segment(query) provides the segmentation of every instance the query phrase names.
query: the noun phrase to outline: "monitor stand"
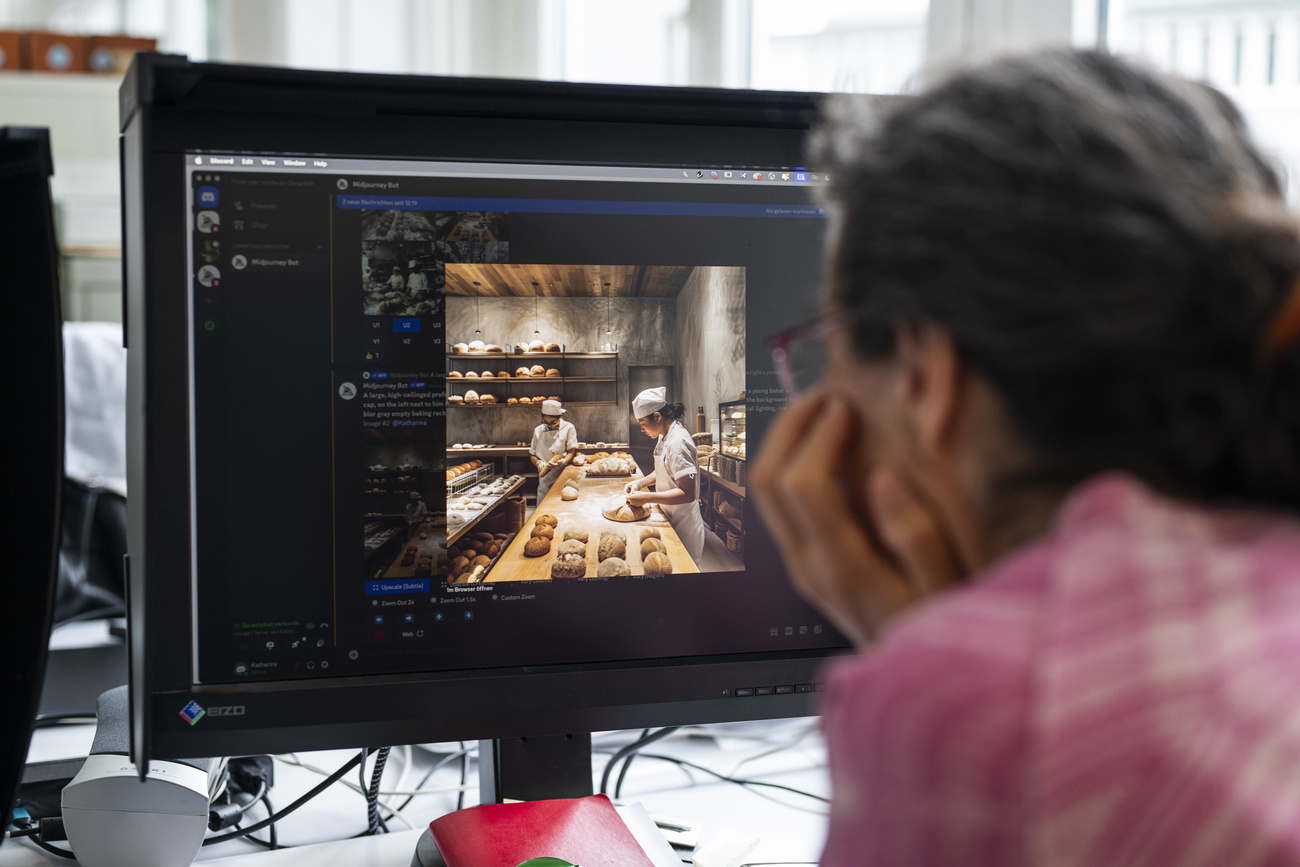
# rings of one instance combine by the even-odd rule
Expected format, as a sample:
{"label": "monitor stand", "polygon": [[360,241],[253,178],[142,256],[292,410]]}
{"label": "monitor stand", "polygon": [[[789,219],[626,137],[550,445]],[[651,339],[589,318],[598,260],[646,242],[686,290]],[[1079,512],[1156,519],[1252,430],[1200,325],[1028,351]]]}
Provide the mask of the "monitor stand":
{"label": "monitor stand", "polygon": [[[594,793],[590,732],[556,736],[515,738],[479,741],[480,804],[489,804],[512,800],[518,801],[584,797]],[[446,867],[426,827],[418,842],[410,867]]]}

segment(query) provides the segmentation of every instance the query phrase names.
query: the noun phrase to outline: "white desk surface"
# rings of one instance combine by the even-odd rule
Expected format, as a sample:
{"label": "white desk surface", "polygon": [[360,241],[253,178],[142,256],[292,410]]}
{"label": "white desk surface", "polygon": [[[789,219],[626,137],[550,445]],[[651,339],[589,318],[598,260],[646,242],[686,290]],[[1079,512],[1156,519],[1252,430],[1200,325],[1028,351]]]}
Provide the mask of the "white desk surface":
{"label": "white desk surface", "polygon": [[[816,862],[826,835],[825,803],[777,790],[743,788],[692,770],[693,782],[677,764],[638,757],[625,780],[621,803],[640,802],[648,811],[694,822],[701,830],[702,844],[727,827],[763,841],[748,861]],[[278,823],[279,843],[295,847],[270,852],[248,841],[233,841],[201,849],[197,860],[241,867],[408,867],[420,830],[408,830],[397,819],[389,819],[390,835],[343,840],[366,827],[364,798],[339,783]],[[651,745],[646,752],[670,755],[725,773],[787,785],[826,797],[829,793],[824,746],[810,718],[706,727],[709,735],[675,735]],[[33,761],[85,755],[93,736],[92,726],[68,726],[36,731],[28,759]],[[321,781],[319,774],[276,761],[273,804],[279,810]],[[72,863],[14,839],[0,846],[0,867],[30,867]],[[419,796],[402,812],[421,830],[429,821],[455,808],[454,792]],[[302,754],[304,760],[332,772],[355,754],[351,750]],[[597,733],[593,747],[612,751],[635,739],[639,732]],[[441,769],[425,788],[437,788],[459,784],[458,760]],[[416,746],[406,786],[412,787],[430,765],[429,754]],[[382,786],[394,787],[402,770],[401,748],[392,750]],[[607,755],[597,754],[593,761],[594,784],[597,788]],[[252,822],[266,816],[259,806],[250,811]],[[476,790],[466,794],[466,806],[478,803]],[[477,770],[471,765],[469,783],[477,784]],[[356,770],[345,779],[357,780]]]}

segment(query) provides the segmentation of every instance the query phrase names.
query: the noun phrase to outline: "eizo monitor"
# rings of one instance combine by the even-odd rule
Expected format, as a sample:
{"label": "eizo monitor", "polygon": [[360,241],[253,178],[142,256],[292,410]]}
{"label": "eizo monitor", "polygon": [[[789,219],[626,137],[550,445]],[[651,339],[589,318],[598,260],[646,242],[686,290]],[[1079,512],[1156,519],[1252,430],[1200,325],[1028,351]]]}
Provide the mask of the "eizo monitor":
{"label": "eizo monitor", "polygon": [[[455,740],[584,736],[595,730],[797,716],[814,712],[819,668],[848,643],[793,591],[747,492],[747,465],[784,400],[763,339],[815,310],[826,215],[812,191],[823,179],[801,167],[815,100],[800,94],[342,74],[190,63],[181,58],[140,55],[122,87],[129,420],[132,755],[134,760]],[[656,470],[655,446],[633,418],[632,397],[656,386],[687,411],[681,422],[694,454],[658,474],[690,479],[697,514],[615,512],[624,484]],[[573,435],[559,450],[574,459],[545,491],[531,460],[547,400],[559,400]]]}

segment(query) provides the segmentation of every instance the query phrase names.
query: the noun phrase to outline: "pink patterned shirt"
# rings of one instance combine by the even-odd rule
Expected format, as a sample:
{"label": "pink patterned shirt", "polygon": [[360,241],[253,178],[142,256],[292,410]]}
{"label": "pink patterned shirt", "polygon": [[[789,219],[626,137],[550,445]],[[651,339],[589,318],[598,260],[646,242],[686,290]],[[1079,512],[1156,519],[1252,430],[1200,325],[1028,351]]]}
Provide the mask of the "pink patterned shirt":
{"label": "pink patterned shirt", "polygon": [[1300,520],[1275,514],[1205,508],[1161,497],[1126,475],[1108,474],[1094,478],[1069,497],[1047,535],[999,562],[974,581],[897,621],[876,646],[834,669],[822,713],[833,779],[833,807],[822,865],[1126,867],[1132,865],[1204,867],[1300,864]]}

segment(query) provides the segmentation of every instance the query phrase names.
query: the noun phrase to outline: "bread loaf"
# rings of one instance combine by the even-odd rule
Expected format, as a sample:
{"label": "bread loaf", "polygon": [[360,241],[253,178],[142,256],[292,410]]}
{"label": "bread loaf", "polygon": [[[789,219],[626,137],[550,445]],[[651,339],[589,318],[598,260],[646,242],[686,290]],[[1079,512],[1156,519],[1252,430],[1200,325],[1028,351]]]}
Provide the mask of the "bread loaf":
{"label": "bread loaf", "polygon": [[660,539],[651,538],[643,541],[640,548],[643,559],[653,553],[666,553],[666,547]]}
{"label": "bread loaf", "polygon": [[515,346],[517,353],[527,353],[529,350],[528,344],[524,342],[519,342]]}
{"label": "bread loaf", "polygon": [[578,490],[571,485],[566,485],[562,490],[561,495],[563,500],[568,501],[576,500],[578,498],[579,494]]}
{"label": "bread loaf", "polygon": [[601,534],[598,545],[597,554],[599,560],[603,561],[611,557],[623,558],[626,554],[626,537],[615,531],[608,531]]}
{"label": "bread loaf", "polygon": [[507,405],[517,405],[520,401],[514,397],[507,397]]}
{"label": "bread loaf", "polygon": [[649,516],[649,509],[644,506],[635,506],[628,504],[625,496],[618,495],[609,499],[602,508],[602,515],[609,520],[621,522],[629,522],[642,520]]}
{"label": "bread loaf", "polygon": [[560,555],[576,553],[585,556],[587,542],[574,539],[570,539],[562,542],[558,550]]}
{"label": "bread loaf", "polygon": [[548,525],[540,524],[535,526],[531,534],[533,538],[540,537],[550,539],[554,537],[555,530]]}
{"label": "bread loaf", "polygon": [[560,377],[561,375],[560,370],[553,368],[549,368],[545,370],[545,376],[550,377]]}
{"label": "bread loaf", "polygon": [[546,371],[545,367],[539,364],[532,366],[529,370],[529,374],[532,376],[544,376]]}
{"label": "bread loaf", "polygon": [[558,527],[559,520],[555,517],[549,514],[545,514],[537,517],[535,523],[540,524],[546,524],[552,527]]}
{"label": "bread loaf", "polygon": [[527,349],[532,352],[539,352],[545,350],[545,343],[539,339],[529,342]]}
{"label": "bread loaf", "polygon": [[494,378],[495,376],[493,372],[489,370],[485,370],[480,373],[480,378]]}
{"label": "bread loaf", "polygon": [[671,560],[665,553],[656,552],[648,555],[643,561],[644,570],[646,574],[671,574],[673,571]]}
{"label": "bread loaf", "polygon": [[641,542],[651,538],[655,539],[662,539],[659,528],[650,527],[642,528],[640,535]]}
{"label": "bread loaf", "polygon": [[479,374],[475,371],[469,371],[464,374],[464,378],[478,378]]}
{"label": "bread loaf", "polygon": [[464,374],[460,371],[453,370],[447,373],[448,378],[463,378]]}
{"label": "bread loaf", "polygon": [[496,373],[496,378],[511,378],[511,374],[505,370],[501,370]]}
{"label": "bread loaf", "polygon": [[584,528],[573,528],[575,529],[566,530],[563,537],[564,541],[576,540],[581,542],[585,545],[589,540],[589,532]]}
{"label": "bread loaf", "polygon": [[515,375],[521,377],[528,377],[531,375],[529,367],[522,366],[516,369]]}
{"label": "bread loaf", "polygon": [[600,562],[597,572],[598,577],[605,577],[626,576],[631,574],[630,568],[624,559],[616,557],[610,557]]}
{"label": "bread loaf", "polygon": [[468,345],[468,351],[473,352],[483,352],[486,348],[486,344],[480,340],[473,340]]}
{"label": "bread loaf", "polygon": [[551,540],[548,538],[534,536],[525,543],[524,550],[524,555],[528,557],[537,557],[546,555],[551,550]]}
{"label": "bread loaf", "polygon": [[586,566],[585,555],[571,553],[559,555],[552,565],[551,574],[552,578],[576,578],[583,577],[586,572]]}
{"label": "bread loaf", "polygon": [[456,354],[466,354],[469,350],[467,343],[456,343],[453,347],[453,352]]}
{"label": "bread loaf", "polygon": [[557,343],[547,343],[544,348],[546,352],[560,352],[562,347]]}
{"label": "bread loaf", "polygon": [[449,405],[461,405],[465,402],[463,396],[455,395],[450,395],[446,398]]}

